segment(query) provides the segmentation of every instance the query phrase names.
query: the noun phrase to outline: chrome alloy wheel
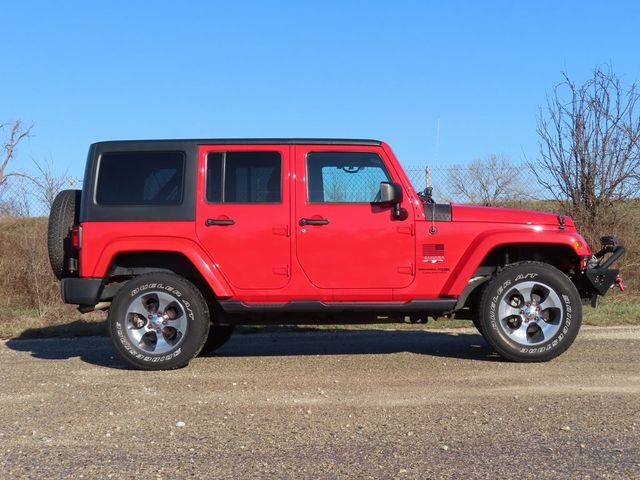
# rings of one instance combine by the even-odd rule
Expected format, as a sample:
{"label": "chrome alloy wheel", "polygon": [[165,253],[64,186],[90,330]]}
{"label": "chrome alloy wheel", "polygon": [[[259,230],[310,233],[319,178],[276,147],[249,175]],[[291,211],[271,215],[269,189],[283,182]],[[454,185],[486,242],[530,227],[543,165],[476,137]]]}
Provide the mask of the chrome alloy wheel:
{"label": "chrome alloy wheel", "polygon": [[557,334],[561,327],[564,316],[564,307],[559,295],[550,287],[544,283],[531,281],[517,283],[511,287],[500,297],[497,311],[498,317],[496,322],[509,339],[523,346],[532,346],[544,343]]}
{"label": "chrome alloy wheel", "polygon": [[151,291],[135,298],[129,305],[127,309],[125,322],[126,326],[125,331],[128,338],[134,346],[147,353],[160,354],[167,353],[180,345],[185,338],[188,326],[187,316],[183,307],[176,297],[164,291]]}

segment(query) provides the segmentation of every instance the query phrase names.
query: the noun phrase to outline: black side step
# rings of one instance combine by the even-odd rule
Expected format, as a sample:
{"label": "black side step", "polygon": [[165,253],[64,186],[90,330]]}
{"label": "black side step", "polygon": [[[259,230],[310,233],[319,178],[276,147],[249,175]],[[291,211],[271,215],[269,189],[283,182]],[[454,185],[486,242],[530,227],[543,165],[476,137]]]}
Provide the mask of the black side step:
{"label": "black side step", "polygon": [[285,303],[248,303],[236,301],[219,301],[220,305],[225,312],[234,314],[247,313],[331,313],[342,312],[377,313],[381,314],[390,313],[415,313],[440,314],[452,310],[456,304],[456,299],[431,299],[427,300],[414,300],[407,302],[333,302],[311,301],[293,301]]}

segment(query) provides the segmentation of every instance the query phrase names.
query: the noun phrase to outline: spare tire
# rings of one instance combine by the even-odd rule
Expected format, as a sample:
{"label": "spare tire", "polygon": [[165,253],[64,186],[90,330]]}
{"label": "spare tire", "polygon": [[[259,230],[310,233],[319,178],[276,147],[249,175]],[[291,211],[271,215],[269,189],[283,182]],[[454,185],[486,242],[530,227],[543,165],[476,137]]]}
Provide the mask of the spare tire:
{"label": "spare tire", "polygon": [[81,192],[80,190],[63,190],[56,197],[51,208],[48,224],[48,253],[50,262],[54,275],[59,279],[71,275],[69,268],[69,259],[75,257],[71,236],[71,230],[73,226],[79,223],[79,215]]}

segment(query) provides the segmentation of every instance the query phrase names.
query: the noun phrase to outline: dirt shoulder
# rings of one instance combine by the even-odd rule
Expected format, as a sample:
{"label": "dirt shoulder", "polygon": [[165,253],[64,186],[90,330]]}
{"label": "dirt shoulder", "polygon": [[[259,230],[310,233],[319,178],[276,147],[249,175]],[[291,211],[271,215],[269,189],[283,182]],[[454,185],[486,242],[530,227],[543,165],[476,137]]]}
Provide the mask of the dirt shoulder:
{"label": "dirt shoulder", "polygon": [[560,358],[545,364],[508,364],[493,356],[481,337],[470,330],[440,331],[411,330],[393,331],[372,330],[299,332],[277,331],[235,336],[217,355],[195,359],[186,369],[169,372],[138,372],[125,369],[105,337],[0,341],[0,472],[3,477],[217,478],[637,478],[640,474],[640,327],[584,328],[574,346]]}

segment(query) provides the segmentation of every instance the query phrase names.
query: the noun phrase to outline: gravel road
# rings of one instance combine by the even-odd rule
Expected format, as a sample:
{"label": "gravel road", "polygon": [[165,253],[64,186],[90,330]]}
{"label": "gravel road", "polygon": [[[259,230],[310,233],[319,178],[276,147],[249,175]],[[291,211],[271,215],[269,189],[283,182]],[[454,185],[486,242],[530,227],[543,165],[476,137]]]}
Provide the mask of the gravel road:
{"label": "gravel road", "polygon": [[167,372],[139,372],[126,369],[104,336],[73,339],[17,340],[0,342],[0,478],[316,478],[640,478],[640,328],[611,328],[584,328],[574,346],[561,357],[547,364],[517,364],[504,362],[492,355],[482,338],[472,331],[368,330],[298,332],[282,331],[237,335],[214,356],[200,357],[182,370]]}

